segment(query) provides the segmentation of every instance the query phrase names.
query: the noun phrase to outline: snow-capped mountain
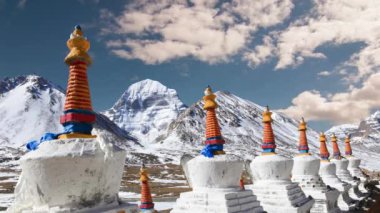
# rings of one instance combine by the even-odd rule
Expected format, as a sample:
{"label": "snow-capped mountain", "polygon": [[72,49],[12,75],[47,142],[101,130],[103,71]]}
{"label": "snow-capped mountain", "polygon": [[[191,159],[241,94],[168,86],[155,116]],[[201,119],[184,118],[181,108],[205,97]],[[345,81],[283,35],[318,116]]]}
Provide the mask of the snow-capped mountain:
{"label": "snow-capped mountain", "polygon": [[361,158],[364,162],[365,166],[371,169],[375,169],[380,170],[380,165],[377,163],[380,159],[379,155],[380,151],[380,111],[377,111],[371,115],[357,125],[351,124],[353,125],[348,124],[336,126],[333,127],[325,133],[330,136],[335,133],[339,140],[341,152],[344,152],[344,140],[346,135],[351,134],[351,142],[353,150],[353,155]]}
{"label": "snow-capped mountain", "polygon": [[31,139],[37,139],[45,132],[60,132],[64,130],[59,123],[59,117],[61,114],[63,108],[65,96],[61,89],[50,82],[41,77],[33,75],[28,76],[21,76],[14,78],[6,78],[0,82],[0,143],[7,146],[18,147],[24,144]]}
{"label": "snow-capped mountain", "polygon": [[[262,120],[262,113],[265,108],[254,103],[227,92],[216,92],[217,98],[216,100],[219,105],[217,109],[217,114],[220,126],[222,130],[222,134],[226,141],[225,148],[227,152],[239,155],[246,159],[251,159],[256,155],[261,152],[261,144],[263,131]],[[158,139],[157,149],[162,153],[168,153],[164,156],[171,158],[170,153],[198,152],[203,147],[205,126],[205,112],[202,108],[204,102],[200,100],[196,103],[180,114],[178,118],[169,125],[169,131],[161,135]],[[299,122],[281,113],[274,111],[272,115],[273,121],[273,127],[277,148],[277,152],[287,156],[292,157],[298,152],[297,148],[299,135],[298,128]],[[373,142],[369,143],[361,138],[355,137],[352,141],[352,146],[354,155],[362,160],[362,166],[368,169],[375,170],[380,170],[379,164],[377,163],[380,159],[379,151],[380,147]],[[315,131],[309,128],[307,132],[310,150],[311,153],[317,156],[319,155],[319,134]],[[353,131],[354,125],[346,125],[332,129],[339,135],[345,135],[341,132]],[[344,142],[340,143],[342,155],[344,155]],[[373,122],[374,118],[366,122],[376,126]],[[328,147],[331,153],[331,143],[328,142]],[[364,124],[359,125],[364,127]]]}
{"label": "snow-capped mountain", "polygon": [[326,135],[330,136],[334,133],[338,138],[343,139],[348,135],[351,135],[357,131],[358,127],[358,125],[352,124],[341,124],[343,125],[339,125],[331,127],[328,131],[325,132]]}
{"label": "snow-capped mountain", "polygon": [[[64,131],[59,121],[59,117],[63,114],[63,107],[65,99],[65,94],[61,88],[41,77],[33,75],[21,76],[13,78],[6,78],[0,82],[0,143],[2,147],[7,146],[17,148],[22,146],[31,140],[39,139],[44,133],[49,132],[58,133]],[[94,129],[99,135],[106,134],[105,132],[111,132],[113,137],[117,138],[122,141],[137,141],[124,130],[120,128],[103,115],[97,113],[97,121]]]}
{"label": "snow-capped mountain", "polygon": [[131,134],[140,140],[138,141],[146,147],[155,142],[156,137],[161,133],[166,131],[170,123],[177,118],[180,113],[186,109],[185,105],[179,98],[176,91],[173,89],[168,88],[157,81],[147,79],[142,81],[132,84],[124,93],[114,105],[112,108],[104,112],[104,114],[119,126],[127,131],[133,133]]}
{"label": "snow-capped mountain", "polygon": [[377,111],[371,115],[361,122],[360,123],[358,127],[356,133],[355,131],[356,136],[360,136],[364,138],[370,138],[377,139],[378,142],[380,138],[380,111]]}
{"label": "snow-capped mountain", "polygon": [[[227,152],[239,155],[249,159],[261,152],[261,143],[263,130],[262,121],[262,115],[264,108],[254,103],[227,92],[216,92],[217,98],[216,100],[219,106],[217,109],[217,114],[223,137],[226,141],[225,148]],[[202,109],[203,101],[200,100],[185,111],[179,115],[177,119],[170,124],[168,132],[158,137],[161,139],[160,146],[161,148],[165,147],[169,149],[187,150],[191,149],[199,151],[203,146],[205,138],[205,126],[206,112]],[[277,150],[285,155],[290,156],[297,152],[298,138],[298,122],[279,113],[273,112],[272,116],[273,120],[273,125],[277,146]],[[319,146],[318,133],[309,128],[308,134],[309,146],[312,151],[317,152]]]}
{"label": "snow-capped mountain", "polygon": [[[203,101],[199,101],[187,108],[180,100],[175,90],[167,88],[157,81],[145,80],[130,86],[117,103],[109,110],[103,114],[97,114],[97,122],[94,126],[94,133],[99,137],[114,141],[117,145],[129,148],[128,160],[132,162],[161,163],[168,162],[179,163],[179,159],[183,153],[199,154],[204,145],[205,117],[205,112],[202,107]],[[36,76],[22,76],[14,78],[10,78],[0,81],[0,146],[18,148],[32,139],[37,139],[46,132],[61,132],[62,128],[59,122],[59,117],[62,113],[63,105],[65,96],[61,89],[43,78]],[[263,129],[261,120],[264,107],[227,92],[216,92],[218,105],[217,114],[222,130],[222,134],[226,141],[225,150],[229,153],[237,154],[247,159],[251,159],[261,151],[260,147]],[[380,170],[378,162],[380,158],[380,147],[378,143],[380,139],[380,112],[376,112],[357,126],[351,125],[343,125],[334,127],[326,133],[330,134],[334,131],[342,141],[344,136],[347,132],[353,135],[352,144],[354,155],[363,160],[362,166],[371,169]],[[290,157],[297,153],[298,137],[298,121],[291,119],[285,115],[274,111],[272,117],[278,152]],[[317,155],[319,151],[318,133],[310,128],[307,133],[311,152]],[[134,135],[142,142],[142,147],[135,138],[130,136],[129,132]],[[344,142],[340,143],[342,154],[344,151]],[[117,124],[109,120],[107,116],[114,120]],[[8,159],[16,159],[16,155]]]}
{"label": "snow-capped mountain", "polygon": [[380,111],[376,111],[371,115],[364,120],[358,125],[352,124],[346,124],[342,125],[334,126],[327,131],[327,134],[330,134],[335,133],[339,138],[343,138],[347,135],[349,134],[354,138],[371,139],[376,140],[380,139]]}
{"label": "snow-capped mountain", "polygon": [[[154,158],[154,162],[171,162],[178,163],[181,155],[185,153],[199,154],[204,144],[205,118],[205,112],[202,107],[203,101],[199,101],[187,108],[180,100],[175,90],[169,89],[158,82],[147,79],[131,85],[112,108],[104,113],[107,116],[119,126],[138,138],[144,147],[137,149],[137,152],[146,154]],[[249,160],[262,151],[260,147],[263,133],[262,118],[263,107],[227,92],[216,92],[218,105],[217,114],[222,130],[222,134],[226,141],[225,150],[230,153],[239,155]],[[283,114],[274,111],[272,117],[278,152],[290,157],[297,153],[298,137],[298,121],[290,118]],[[380,169],[373,159],[380,160],[380,155],[358,140],[353,140],[353,148],[356,156],[363,159],[362,166],[372,169]],[[319,134],[310,128],[307,132],[311,153],[319,155]],[[344,136],[347,132],[351,133],[358,127],[346,124],[332,129],[338,136]],[[344,143],[340,143],[342,152],[344,154]],[[372,154],[372,158],[367,157]]]}

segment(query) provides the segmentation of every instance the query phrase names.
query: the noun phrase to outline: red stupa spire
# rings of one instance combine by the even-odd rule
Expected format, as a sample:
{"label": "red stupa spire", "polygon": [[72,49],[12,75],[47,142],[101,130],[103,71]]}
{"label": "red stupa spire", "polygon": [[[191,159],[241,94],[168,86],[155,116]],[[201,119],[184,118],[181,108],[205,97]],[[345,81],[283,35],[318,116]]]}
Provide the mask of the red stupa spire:
{"label": "red stupa spire", "polygon": [[336,138],[335,134],[333,134],[331,140],[333,148],[333,158],[338,160],[341,159],[341,155],[337,141],[337,136]]}
{"label": "red stupa spire", "polygon": [[240,183],[240,190],[245,190],[244,178],[243,175],[241,175],[239,183]]}
{"label": "red stupa spire", "polygon": [[304,118],[303,117],[299,126],[300,137],[299,138],[299,144],[298,149],[300,154],[304,154],[309,152],[308,142],[307,140],[306,129],[307,131],[306,122],[304,120]]}
{"label": "red stupa spire", "polygon": [[320,137],[320,156],[322,160],[327,160],[329,159],[329,155],[330,155],[328,150],[327,147],[326,142],[326,138],[323,132],[322,134],[321,132]]}
{"label": "red stupa spire", "polygon": [[270,112],[268,105],[263,113],[263,124],[264,126],[263,141],[262,147],[264,155],[266,153],[275,153],[276,143],[275,145],[275,140],[271,123],[272,123],[272,121],[271,116],[272,112]]}
{"label": "red stupa spire", "polygon": [[143,164],[140,170],[141,192],[141,201],[140,208],[142,211],[147,210],[153,210],[154,208],[154,203],[153,203],[149,185],[148,180],[149,180],[148,173],[145,168],[144,164]]}
{"label": "red stupa spire", "polygon": [[345,139],[345,155],[347,156],[351,156],[352,154],[352,149],[350,143],[350,135],[347,135]]}
{"label": "red stupa spire", "polygon": [[87,75],[87,66],[91,64],[91,58],[87,52],[90,47],[90,42],[83,35],[81,27],[77,25],[74,31],[70,36],[70,38],[67,42],[67,46],[70,50],[69,54],[66,56],[65,61],[68,66],[69,64],[69,78],[67,87],[65,104],[64,109],[64,115],[61,116],[60,121],[64,128],[64,133],[58,137],[62,139],[69,138],[89,138],[96,137],[91,135],[92,126],[96,119],[95,113],[93,112]]}
{"label": "red stupa spire", "polygon": [[204,156],[208,157],[212,157],[215,155],[226,154],[223,150],[223,145],[225,142],[222,136],[216,115],[216,109],[218,106],[216,102],[215,101],[216,96],[212,91],[210,86],[208,86],[205,91],[205,96],[203,97],[204,101],[204,109],[207,110],[206,115],[206,139],[205,144],[206,144],[205,148],[201,152]]}

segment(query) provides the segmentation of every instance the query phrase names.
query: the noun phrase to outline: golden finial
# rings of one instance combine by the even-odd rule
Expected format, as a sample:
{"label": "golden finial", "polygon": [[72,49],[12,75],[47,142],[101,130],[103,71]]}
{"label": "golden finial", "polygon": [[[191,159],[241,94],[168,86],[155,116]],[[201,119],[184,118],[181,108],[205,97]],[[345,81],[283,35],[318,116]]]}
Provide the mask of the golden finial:
{"label": "golden finial", "polygon": [[337,138],[334,132],[331,137],[331,142],[337,142]]}
{"label": "golden finial", "polygon": [[264,123],[268,122],[272,122],[272,117],[271,119],[272,112],[270,112],[269,106],[266,106],[266,109],[263,113],[263,121]]}
{"label": "golden finial", "polygon": [[320,142],[326,142],[326,138],[324,133],[322,132],[320,132]]}
{"label": "golden finial", "polygon": [[211,87],[209,85],[204,92],[205,96],[204,95],[203,99],[205,103],[204,102],[204,107],[202,107],[206,110],[212,109],[216,109],[218,106],[216,102],[215,101],[216,96],[212,91]]}
{"label": "golden finial", "polygon": [[141,182],[145,182],[149,180],[148,173],[145,168],[145,164],[142,164],[141,168],[140,169],[140,180]]}
{"label": "golden finial", "polygon": [[352,137],[348,134],[347,134],[345,139],[345,143],[350,143],[350,138]]}
{"label": "golden finial", "polygon": [[307,130],[306,123],[303,117],[302,117],[299,127],[299,131],[303,131]]}
{"label": "golden finial", "polygon": [[78,25],[76,25],[74,30],[71,34],[69,39],[67,42],[67,47],[68,47],[70,51],[68,55],[66,56],[65,61],[69,65],[74,62],[79,61],[84,62],[88,65],[92,63],[91,57],[87,53],[90,47],[90,42],[83,35],[82,28]]}

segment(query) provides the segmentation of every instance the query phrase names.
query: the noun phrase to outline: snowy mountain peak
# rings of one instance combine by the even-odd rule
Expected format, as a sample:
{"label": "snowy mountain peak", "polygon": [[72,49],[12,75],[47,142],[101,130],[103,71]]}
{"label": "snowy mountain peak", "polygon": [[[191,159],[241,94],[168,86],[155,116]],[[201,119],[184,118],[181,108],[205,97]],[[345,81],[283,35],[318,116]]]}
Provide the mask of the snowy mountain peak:
{"label": "snowy mountain peak", "polygon": [[37,90],[45,90],[49,88],[55,88],[60,91],[62,91],[62,89],[44,78],[40,76],[34,75],[21,75],[23,76],[19,76],[11,78],[6,78],[0,81],[0,94],[4,94],[16,88],[16,87],[23,86],[26,88],[26,92],[30,93],[31,94],[32,94],[39,91]]}
{"label": "snowy mountain peak", "polygon": [[372,120],[376,121],[380,120],[380,110],[378,110],[375,112],[366,119],[367,121]]}
{"label": "snowy mountain peak", "polygon": [[177,96],[176,90],[168,88],[159,82],[154,80],[149,79],[145,79],[145,80],[140,81],[133,84],[127,89],[123,96],[126,96],[130,98],[139,98],[136,96],[139,96],[143,98],[147,96],[162,94],[168,94]]}
{"label": "snowy mountain peak", "polygon": [[[49,132],[58,133],[63,131],[63,128],[59,121],[60,117],[63,113],[63,107],[65,99],[65,95],[62,89],[42,77],[33,75],[27,76],[20,76],[12,78],[6,78],[0,81],[0,145],[14,147],[19,147],[31,140],[39,139],[44,133]],[[135,141],[135,139],[129,136],[129,133],[121,129],[108,119],[107,117],[97,114],[97,121],[95,125],[96,134],[101,137],[109,132],[113,134],[114,140],[131,141]]]}
{"label": "snowy mountain peak", "polygon": [[20,76],[13,78],[6,78],[0,82],[0,125],[0,143],[9,145],[10,146],[19,146],[25,143],[29,140],[39,138],[43,132],[59,132],[63,130],[59,122],[59,117],[63,108],[65,94],[57,87],[42,77],[34,75],[29,76]]}
{"label": "snowy mountain peak", "polygon": [[326,132],[325,134],[330,137],[333,133],[340,139],[342,140],[343,139],[348,135],[353,133],[357,130],[358,126],[359,125],[351,124],[341,124],[343,125],[334,126],[327,131]]}
{"label": "snowy mountain peak", "polygon": [[124,93],[111,109],[110,109],[103,113],[120,127],[130,132],[133,132],[135,137],[139,139],[142,144],[147,145],[155,142],[155,138],[159,135],[159,132],[166,130],[170,122],[177,118],[178,114],[185,110],[186,106],[179,98],[176,91],[173,89],[168,88],[159,82],[154,80],[146,79],[131,85]]}

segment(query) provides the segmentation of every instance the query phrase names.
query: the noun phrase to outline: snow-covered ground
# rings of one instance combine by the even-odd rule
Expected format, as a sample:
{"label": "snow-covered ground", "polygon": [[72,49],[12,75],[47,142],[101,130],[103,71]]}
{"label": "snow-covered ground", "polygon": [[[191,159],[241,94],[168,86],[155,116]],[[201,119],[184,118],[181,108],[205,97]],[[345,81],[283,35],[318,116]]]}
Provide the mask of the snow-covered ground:
{"label": "snow-covered ground", "polygon": [[[12,204],[14,199],[14,195],[12,194],[0,194],[0,207],[8,207]],[[175,201],[168,201],[162,202],[158,201],[160,202],[154,202],[155,204],[155,209],[160,211],[163,210],[167,210],[173,208],[174,204],[175,206]],[[138,199],[142,196],[139,194],[127,192],[120,192],[119,195],[120,199],[125,200],[133,199]],[[129,203],[138,204],[139,206],[140,202],[138,201],[133,201]]]}
{"label": "snow-covered ground", "polygon": [[0,194],[0,207],[6,208],[10,206],[13,203],[14,199],[14,194]]}

